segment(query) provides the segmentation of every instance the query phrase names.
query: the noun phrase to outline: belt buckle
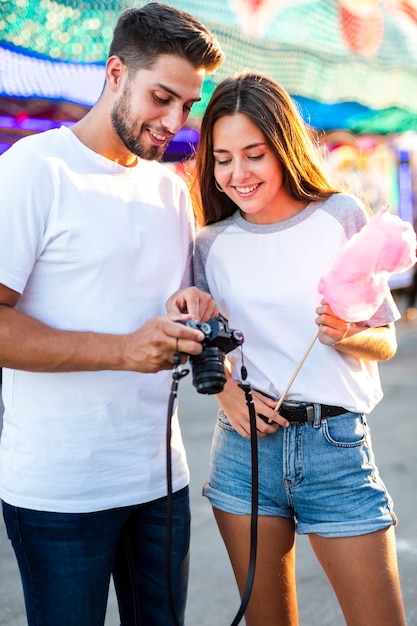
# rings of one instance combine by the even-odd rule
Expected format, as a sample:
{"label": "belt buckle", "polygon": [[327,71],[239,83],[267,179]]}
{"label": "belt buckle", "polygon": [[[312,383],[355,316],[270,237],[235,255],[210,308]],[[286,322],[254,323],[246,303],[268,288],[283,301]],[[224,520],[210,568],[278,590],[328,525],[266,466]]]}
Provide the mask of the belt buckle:
{"label": "belt buckle", "polygon": [[313,404],[309,404],[305,406],[306,412],[306,418],[308,423],[314,423],[315,417],[315,413],[314,406]]}
{"label": "belt buckle", "polygon": [[300,403],[288,401],[284,401],[283,404],[283,408],[288,409],[286,410],[291,410],[303,408],[300,404]]}
{"label": "belt buckle", "polygon": [[297,411],[304,410],[304,419],[294,419],[292,423],[314,423],[315,417],[315,412],[313,404],[304,404],[289,401],[283,403],[283,408],[284,408],[290,411],[292,410]]}

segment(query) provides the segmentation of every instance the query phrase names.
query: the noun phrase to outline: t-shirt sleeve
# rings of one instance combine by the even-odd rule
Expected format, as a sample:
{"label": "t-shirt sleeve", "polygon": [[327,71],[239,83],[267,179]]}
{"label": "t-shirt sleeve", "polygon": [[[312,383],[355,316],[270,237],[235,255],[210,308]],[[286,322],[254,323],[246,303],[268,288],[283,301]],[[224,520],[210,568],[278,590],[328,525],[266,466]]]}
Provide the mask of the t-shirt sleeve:
{"label": "t-shirt sleeve", "polygon": [[53,198],[53,184],[51,184],[51,173],[46,163],[21,140],[0,156],[0,186],[2,198],[0,204],[0,221],[2,225],[0,232],[0,282],[19,293],[23,291],[36,259],[41,252],[43,239],[47,226],[49,213]]}
{"label": "t-shirt sleeve", "polygon": [[194,284],[203,291],[210,293],[210,291],[206,276],[206,261],[212,242],[212,238],[210,234],[210,229],[204,228],[197,233],[195,246],[193,267],[194,269]]}

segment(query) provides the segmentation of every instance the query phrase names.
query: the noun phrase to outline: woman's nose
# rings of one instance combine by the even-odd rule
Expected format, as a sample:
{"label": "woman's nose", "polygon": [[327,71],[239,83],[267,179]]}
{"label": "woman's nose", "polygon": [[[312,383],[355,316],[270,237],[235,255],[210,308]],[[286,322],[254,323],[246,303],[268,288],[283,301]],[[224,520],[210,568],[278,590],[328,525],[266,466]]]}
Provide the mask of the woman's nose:
{"label": "woman's nose", "polygon": [[244,180],[247,178],[249,173],[247,165],[243,160],[237,159],[234,164],[233,173],[233,177],[236,182]]}

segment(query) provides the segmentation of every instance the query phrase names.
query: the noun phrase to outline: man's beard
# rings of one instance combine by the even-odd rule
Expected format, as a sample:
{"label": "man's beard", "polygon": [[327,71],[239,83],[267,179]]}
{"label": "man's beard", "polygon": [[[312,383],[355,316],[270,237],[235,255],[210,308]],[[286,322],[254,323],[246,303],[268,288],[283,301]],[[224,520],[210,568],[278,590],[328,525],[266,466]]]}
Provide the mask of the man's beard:
{"label": "man's beard", "polygon": [[118,136],[128,150],[139,157],[148,160],[161,160],[168,144],[161,146],[150,146],[146,147],[141,140],[139,136],[132,127],[129,117],[130,93],[130,88],[126,86],[121,98],[114,106],[111,113],[111,118],[113,127]]}

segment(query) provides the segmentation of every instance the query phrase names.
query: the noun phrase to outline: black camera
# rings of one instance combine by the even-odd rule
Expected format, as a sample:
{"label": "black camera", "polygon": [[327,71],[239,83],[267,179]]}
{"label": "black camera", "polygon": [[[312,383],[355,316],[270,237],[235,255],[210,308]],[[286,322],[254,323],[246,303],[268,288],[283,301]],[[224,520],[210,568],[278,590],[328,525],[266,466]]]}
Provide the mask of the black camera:
{"label": "black camera", "polygon": [[206,394],[215,394],[219,393],[223,390],[226,379],[224,364],[225,354],[231,351],[243,343],[244,339],[243,335],[239,330],[229,329],[227,320],[221,316],[210,318],[207,322],[200,322],[195,320],[177,321],[187,326],[200,330],[205,336],[202,342],[203,348],[202,352],[198,355],[188,355],[192,370],[193,384],[199,393]]}

